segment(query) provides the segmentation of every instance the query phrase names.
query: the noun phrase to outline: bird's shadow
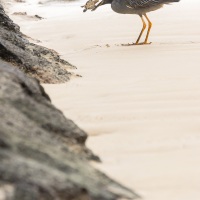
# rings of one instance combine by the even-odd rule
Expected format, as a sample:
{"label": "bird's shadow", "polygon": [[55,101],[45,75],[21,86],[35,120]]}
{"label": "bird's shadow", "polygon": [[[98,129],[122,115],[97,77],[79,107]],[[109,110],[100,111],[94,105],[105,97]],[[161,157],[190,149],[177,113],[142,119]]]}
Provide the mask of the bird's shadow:
{"label": "bird's shadow", "polygon": [[144,43],[130,43],[124,44],[120,44],[120,46],[126,46],[124,47],[131,46],[135,46],[148,45],[152,44],[152,42],[146,43],[142,42]]}

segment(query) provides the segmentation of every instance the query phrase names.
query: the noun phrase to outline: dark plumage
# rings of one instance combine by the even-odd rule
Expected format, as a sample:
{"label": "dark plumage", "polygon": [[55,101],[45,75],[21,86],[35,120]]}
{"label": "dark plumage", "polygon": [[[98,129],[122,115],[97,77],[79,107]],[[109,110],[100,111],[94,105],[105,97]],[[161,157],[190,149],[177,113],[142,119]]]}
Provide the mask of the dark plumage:
{"label": "dark plumage", "polygon": [[134,44],[138,44],[143,33],[146,27],[146,24],[144,20],[144,16],[147,19],[148,23],[148,29],[146,37],[144,42],[139,44],[142,44],[149,44],[148,41],[149,34],[152,26],[152,24],[148,17],[147,17],[146,13],[162,8],[164,4],[167,4],[175,2],[179,2],[181,0],[102,0],[93,10],[102,5],[107,4],[111,4],[111,6],[112,10],[118,13],[123,14],[135,14],[139,15],[143,23],[143,27],[137,40]]}

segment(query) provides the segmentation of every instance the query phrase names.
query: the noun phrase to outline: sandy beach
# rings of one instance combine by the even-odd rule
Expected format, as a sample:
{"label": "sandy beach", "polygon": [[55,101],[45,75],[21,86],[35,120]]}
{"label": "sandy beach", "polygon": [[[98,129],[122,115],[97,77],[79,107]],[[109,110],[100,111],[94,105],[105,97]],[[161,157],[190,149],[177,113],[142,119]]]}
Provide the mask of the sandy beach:
{"label": "sandy beach", "polygon": [[78,78],[73,78],[69,83],[58,85],[43,85],[50,96],[54,105],[63,111],[65,115],[73,120],[90,135],[87,145],[97,154],[101,157],[103,163],[94,165],[116,180],[133,189],[145,200],[200,200],[200,194],[200,66],[200,14],[199,10],[200,4],[199,0],[183,0],[179,3],[168,6],[149,14],[153,27],[150,37],[151,45],[122,47],[121,44],[134,42],[139,34],[142,25],[138,15],[120,15],[113,12],[109,5],[101,7],[97,11],[84,13],[80,7],[86,1],[69,3],[57,2],[42,5],[30,0],[25,3],[18,3],[10,8],[10,13],[26,11],[29,16],[37,14],[45,19],[37,20],[21,16],[11,15],[12,19],[20,25],[22,32],[32,37],[34,42],[40,41],[40,45],[56,50],[62,57],[77,67],[73,72],[83,76]]}

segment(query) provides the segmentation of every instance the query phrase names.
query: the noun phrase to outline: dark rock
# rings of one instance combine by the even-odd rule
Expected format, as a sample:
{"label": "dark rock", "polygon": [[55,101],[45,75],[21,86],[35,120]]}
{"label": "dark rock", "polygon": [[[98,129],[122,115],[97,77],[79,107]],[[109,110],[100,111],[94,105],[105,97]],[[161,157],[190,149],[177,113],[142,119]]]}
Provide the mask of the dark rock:
{"label": "dark rock", "polygon": [[16,2],[21,3],[25,3],[27,1],[23,0],[15,0]]}
{"label": "dark rock", "polygon": [[27,12],[14,12],[13,15],[16,15],[27,16]]}
{"label": "dark rock", "polygon": [[19,33],[20,29],[18,25],[14,24],[13,22],[5,13],[2,5],[0,3],[0,28],[4,28],[11,31],[15,33]]}
{"label": "dark rock", "polygon": [[44,19],[44,18],[38,15],[35,15],[36,18],[42,20],[40,19]]}
{"label": "dark rock", "polygon": [[45,4],[55,2],[68,2],[77,1],[75,0],[41,0],[37,3],[41,4]]}
{"label": "dark rock", "polygon": [[46,83],[59,83],[68,81],[72,73],[67,70],[76,68],[66,61],[60,58],[60,56],[54,51],[40,46],[29,42],[27,38],[21,33],[18,25],[14,24],[12,20],[8,17],[4,11],[0,3],[0,58],[13,64],[22,70],[29,75],[36,78],[41,82]]}
{"label": "dark rock", "polygon": [[86,133],[78,127],[70,120],[65,118],[61,112],[52,105],[48,96],[35,79],[29,78],[17,69],[4,62],[0,61],[0,199],[3,200],[99,200],[113,200],[122,197],[133,199],[138,197],[135,193],[112,180],[102,173],[90,166],[88,159],[94,157],[93,153],[84,145],[87,138]]}
{"label": "dark rock", "polygon": [[[34,15],[32,16],[27,14],[27,12],[14,12],[12,15],[24,17],[25,19],[40,20],[44,19],[44,18],[38,15]],[[27,36],[26,36],[27,39],[31,38]]]}

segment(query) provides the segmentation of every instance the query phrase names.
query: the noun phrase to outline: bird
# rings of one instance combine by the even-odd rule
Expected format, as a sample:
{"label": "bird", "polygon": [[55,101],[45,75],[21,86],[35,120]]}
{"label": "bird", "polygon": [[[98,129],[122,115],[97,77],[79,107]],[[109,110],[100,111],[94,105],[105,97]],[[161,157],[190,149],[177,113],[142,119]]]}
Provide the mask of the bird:
{"label": "bird", "polygon": [[[136,45],[140,45],[151,44],[151,42],[148,42],[149,35],[152,27],[152,23],[148,17],[147,14],[149,12],[157,10],[161,8],[166,4],[175,3],[173,2],[178,2],[181,0],[103,0],[92,9],[93,11],[97,9],[100,6],[107,4],[111,4],[111,7],[114,12],[121,14],[137,14],[141,18],[143,25],[142,29],[135,43],[132,44]],[[145,17],[148,23],[148,28],[146,36],[144,42],[140,43],[140,40],[147,26],[144,19]]]}

